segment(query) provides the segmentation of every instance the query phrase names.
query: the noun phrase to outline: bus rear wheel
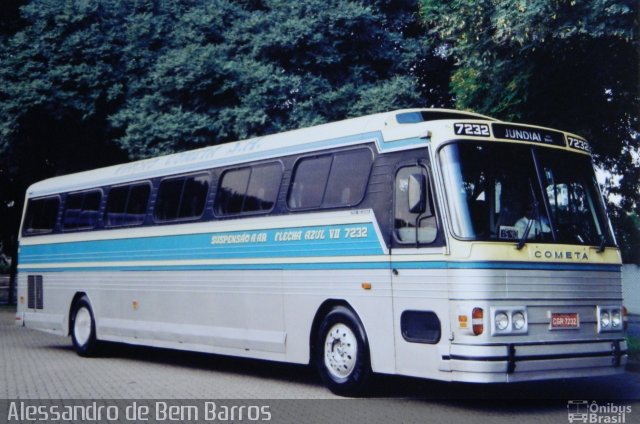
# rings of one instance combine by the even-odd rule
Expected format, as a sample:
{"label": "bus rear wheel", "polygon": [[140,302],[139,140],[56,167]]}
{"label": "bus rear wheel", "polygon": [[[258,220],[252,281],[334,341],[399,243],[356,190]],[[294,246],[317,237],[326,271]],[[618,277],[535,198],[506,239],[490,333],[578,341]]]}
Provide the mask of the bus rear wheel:
{"label": "bus rear wheel", "polygon": [[316,342],[316,353],[315,364],[322,379],[326,386],[335,394],[343,396],[360,396],[365,393],[367,384],[372,373],[370,365],[369,350],[366,334],[360,321],[353,311],[343,306],[337,306],[326,315],[319,327]]}
{"label": "bus rear wheel", "polygon": [[71,321],[71,333],[73,345],[78,355],[85,357],[95,356],[98,352],[99,344],[96,338],[95,321],[92,309],[88,297],[84,296],[76,302],[73,311]]}

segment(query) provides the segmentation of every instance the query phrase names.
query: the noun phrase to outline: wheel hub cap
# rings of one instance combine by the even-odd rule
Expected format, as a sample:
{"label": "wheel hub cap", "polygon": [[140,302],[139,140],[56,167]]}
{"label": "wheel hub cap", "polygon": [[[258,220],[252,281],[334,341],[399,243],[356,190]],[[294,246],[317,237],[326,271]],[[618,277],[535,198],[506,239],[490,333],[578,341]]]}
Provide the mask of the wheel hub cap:
{"label": "wheel hub cap", "polygon": [[345,378],[349,376],[353,370],[356,364],[357,346],[357,340],[355,335],[350,328],[340,323],[333,326],[328,333],[324,345],[324,360],[327,370],[334,376],[338,378]]}
{"label": "wheel hub cap", "polygon": [[75,317],[74,326],[74,335],[77,342],[81,345],[85,345],[89,340],[91,333],[91,316],[89,312],[86,307],[81,307],[77,312]]}

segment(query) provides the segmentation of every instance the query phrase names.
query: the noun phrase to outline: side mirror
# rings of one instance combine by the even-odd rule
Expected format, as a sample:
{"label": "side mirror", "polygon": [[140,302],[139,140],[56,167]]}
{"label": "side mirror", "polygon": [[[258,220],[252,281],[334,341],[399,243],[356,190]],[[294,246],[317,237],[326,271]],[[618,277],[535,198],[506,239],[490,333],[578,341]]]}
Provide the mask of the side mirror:
{"label": "side mirror", "polygon": [[408,191],[409,209],[410,213],[423,214],[426,210],[426,177],[422,174],[411,174],[409,177]]}

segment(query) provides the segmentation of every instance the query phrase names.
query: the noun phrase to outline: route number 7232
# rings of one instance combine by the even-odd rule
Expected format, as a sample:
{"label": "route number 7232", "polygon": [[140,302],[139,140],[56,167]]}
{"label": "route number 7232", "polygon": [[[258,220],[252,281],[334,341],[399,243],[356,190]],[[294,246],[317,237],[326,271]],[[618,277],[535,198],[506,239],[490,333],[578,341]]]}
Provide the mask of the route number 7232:
{"label": "route number 7232", "polygon": [[464,135],[477,136],[488,137],[490,136],[489,127],[487,124],[476,124],[454,123],[454,131],[456,135]]}

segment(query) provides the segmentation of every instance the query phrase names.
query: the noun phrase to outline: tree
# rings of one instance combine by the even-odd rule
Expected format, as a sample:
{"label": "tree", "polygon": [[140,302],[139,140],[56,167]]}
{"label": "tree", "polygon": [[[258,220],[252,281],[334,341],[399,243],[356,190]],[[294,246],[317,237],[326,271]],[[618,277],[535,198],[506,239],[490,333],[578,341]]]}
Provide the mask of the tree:
{"label": "tree", "polygon": [[352,0],[141,0],[124,2],[119,0],[6,0],[0,7],[0,202],[3,218],[0,229],[5,246],[14,245],[25,189],[35,181],[53,176],[135,159],[230,141],[389,109],[428,104],[442,107],[449,102],[447,80],[433,71],[446,68],[450,63],[430,54],[419,18],[417,0],[378,0],[366,3]]}
{"label": "tree", "polygon": [[[56,122],[70,134],[80,127],[93,132],[85,144],[116,142],[132,159],[284,130],[376,111],[427,103],[442,104],[442,92],[431,95],[420,75],[428,49],[416,13],[416,1],[379,0],[368,5],[347,0],[289,2],[281,0],[210,1],[196,0],[151,0],[131,2],[112,0],[79,0],[60,2],[53,0],[31,0],[21,10],[22,29],[14,33],[0,49],[3,66],[0,70],[0,155],[7,155],[25,142],[26,134],[44,118]],[[70,172],[79,161],[73,160],[63,166],[55,165],[56,172]]]}
{"label": "tree", "polygon": [[[628,244],[627,240],[639,240],[640,227],[632,225],[631,214],[638,214],[640,202],[640,151],[637,144],[640,139],[640,112],[638,34],[638,2],[634,0],[613,1],[609,0],[479,0],[421,0],[421,13],[439,53],[455,62],[455,68],[451,76],[450,87],[458,107],[473,110],[503,119],[516,120],[572,131],[588,138],[593,148],[596,165],[606,170],[619,181],[606,187],[612,213],[625,260],[640,263],[640,251],[637,244]],[[630,230],[635,234],[631,237],[624,232]]]}
{"label": "tree", "polygon": [[[113,17],[98,6],[85,2],[78,3],[50,1],[29,2],[13,0],[5,4],[0,20],[2,43],[0,47],[0,170],[0,238],[11,256],[15,256],[16,240],[24,193],[31,183],[51,176],[121,161],[126,158],[114,145],[107,142],[107,129],[102,123],[115,103],[110,96],[112,84],[118,75],[114,55],[110,50],[108,25],[113,24]],[[118,1],[110,5],[104,2],[106,7],[117,6]],[[112,21],[101,19],[104,15]]]}
{"label": "tree", "polygon": [[[416,16],[417,6],[413,1],[377,1],[367,7],[360,2],[340,0],[327,1],[309,0],[294,2],[280,0],[240,2],[222,1],[197,3],[182,11],[159,10],[151,19],[155,22],[171,22],[172,26],[164,31],[162,43],[152,62],[127,88],[125,105],[110,117],[111,126],[119,131],[118,141],[134,157],[240,139],[398,107],[414,106],[421,101],[415,69],[426,51]],[[143,18],[137,20],[143,31],[136,37],[144,40],[147,35],[144,31]]]}

